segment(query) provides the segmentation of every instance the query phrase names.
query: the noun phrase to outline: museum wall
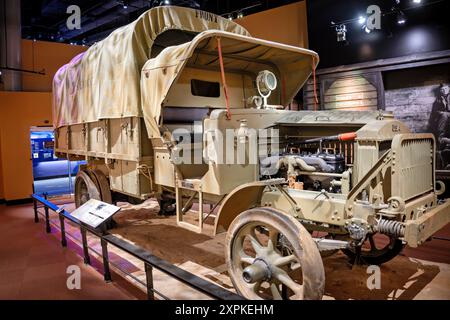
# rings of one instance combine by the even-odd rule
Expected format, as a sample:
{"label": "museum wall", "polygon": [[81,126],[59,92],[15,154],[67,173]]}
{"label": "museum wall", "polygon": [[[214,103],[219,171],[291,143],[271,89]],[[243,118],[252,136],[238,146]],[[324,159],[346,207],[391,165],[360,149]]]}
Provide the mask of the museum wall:
{"label": "museum wall", "polygon": [[38,71],[45,69],[45,75],[22,73],[22,80],[23,92],[12,92],[0,91],[0,198],[8,201],[28,198],[32,192],[32,170],[30,158],[30,127],[42,125],[51,126],[52,113],[51,108],[51,100],[52,81],[54,74],[61,66],[69,61],[80,52],[85,51],[87,47],[48,42],[26,40],[22,40],[22,69]]}
{"label": "museum wall", "polygon": [[240,19],[236,19],[235,21],[245,27],[250,32],[253,37],[269,40],[300,47],[308,48],[308,30],[306,8],[306,1],[302,1],[291,4],[265,11],[250,15]]}
{"label": "museum wall", "polygon": [[[356,21],[346,24],[347,30],[347,43],[337,41],[336,32],[331,25],[331,20],[337,23],[351,19],[357,19],[360,15],[364,15],[369,5],[378,5],[383,12],[388,12],[392,7],[394,0],[307,0],[309,43],[311,49],[318,52],[321,58],[319,68],[324,68],[370,61],[374,60],[405,56],[418,53],[445,50],[450,48],[450,42],[448,16],[450,8],[450,1],[444,1],[427,6],[419,6],[404,12],[407,18],[405,25],[397,25],[394,15],[387,15],[381,18],[381,30],[374,31],[369,34],[363,31],[360,24]],[[411,6],[411,2],[402,1],[403,6]]]}
{"label": "museum wall", "polygon": [[51,93],[43,92],[8,92],[0,91],[0,145],[1,151],[0,151],[2,174],[2,180],[4,197],[7,201],[28,198],[32,192],[32,185],[33,181],[30,148],[30,128],[33,126],[49,126],[51,122]]}
{"label": "museum wall", "polygon": [[52,89],[52,84],[53,76],[60,67],[70,61],[73,57],[87,49],[87,47],[70,45],[66,44],[50,42],[26,40],[22,40],[22,69],[37,71],[45,70],[45,75],[41,75],[29,73],[22,73],[22,91],[41,92],[50,92]]}
{"label": "museum wall", "polygon": [[[0,204],[3,200],[4,202],[4,195],[3,178],[2,164],[1,149],[1,131],[0,134]],[[0,124],[1,126],[1,122]]]}

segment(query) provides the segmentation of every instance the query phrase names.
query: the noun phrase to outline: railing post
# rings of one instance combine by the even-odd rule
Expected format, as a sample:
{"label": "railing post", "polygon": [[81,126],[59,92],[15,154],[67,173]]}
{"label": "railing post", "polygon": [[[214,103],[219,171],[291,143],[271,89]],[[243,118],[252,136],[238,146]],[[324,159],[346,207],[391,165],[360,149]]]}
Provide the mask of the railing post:
{"label": "railing post", "polygon": [[111,282],[112,280],[109,265],[109,259],[107,246],[107,242],[101,236],[100,241],[101,239],[102,255],[103,260],[104,276],[104,280],[107,282]]}
{"label": "railing post", "polygon": [[59,216],[60,224],[61,240],[61,244],[63,247],[67,247],[67,242],[66,238],[65,225],[64,217],[60,212]]}
{"label": "railing post", "polygon": [[37,201],[34,197],[33,199],[33,203],[34,215],[34,222],[37,223],[39,222],[38,211],[37,205]]}
{"label": "railing post", "polygon": [[[45,217],[46,227],[46,231],[47,233],[51,233],[51,229],[49,215],[49,208],[44,204]],[[47,201],[48,198],[47,193],[44,193],[44,197]]]}
{"label": "railing post", "polygon": [[144,263],[145,267],[146,278],[147,294],[147,299],[150,300],[155,300],[153,286],[153,268],[150,264],[146,263]]}
{"label": "railing post", "polygon": [[82,242],[84,258],[84,263],[87,264],[91,265],[90,258],[88,248],[86,232],[86,229],[80,223],[80,231],[82,238]]}

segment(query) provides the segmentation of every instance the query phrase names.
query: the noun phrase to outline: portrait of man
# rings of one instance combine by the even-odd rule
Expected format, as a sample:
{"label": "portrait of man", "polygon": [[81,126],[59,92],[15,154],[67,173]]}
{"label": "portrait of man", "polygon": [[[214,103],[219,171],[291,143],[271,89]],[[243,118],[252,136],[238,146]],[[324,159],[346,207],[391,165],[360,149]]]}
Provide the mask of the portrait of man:
{"label": "portrait of man", "polygon": [[449,96],[450,88],[448,84],[440,84],[436,99],[433,105],[428,124],[428,131],[435,135],[437,148],[437,169],[443,169],[450,170],[450,94]]}

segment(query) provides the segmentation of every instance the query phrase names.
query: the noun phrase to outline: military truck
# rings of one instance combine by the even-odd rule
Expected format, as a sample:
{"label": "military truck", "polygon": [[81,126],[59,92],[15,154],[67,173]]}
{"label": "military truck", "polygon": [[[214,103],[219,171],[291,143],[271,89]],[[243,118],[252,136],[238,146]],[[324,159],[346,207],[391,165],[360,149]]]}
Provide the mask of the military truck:
{"label": "military truck", "polygon": [[[234,22],[203,11],[168,6],[151,9],[132,23],[115,31],[61,68],[54,77],[54,122],[57,156],[72,159],[85,159],[87,163],[76,176],[75,199],[77,207],[91,198],[112,202],[120,200],[141,201],[152,197],[158,199],[162,214],[175,213],[179,226],[201,234],[206,219],[215,218],[215,234],[226,232],[225,254],[229,275],[238,293],[249,299],[320,299],[324,291],[325,278],[322,256],[342,249],[355,263],[382,264],[396,256],[405,244],[416,248],[450,221],[450,202],[437,199],[444,187],[435,178],[435,140],[431,134],[412,134],[405,125],[386,113],[369,111],[289,111],[287,107],[317,66],[320,57],[313,51],[251,37],[245,29]],[[185,214],[191,208],[196,208],[196,220],[187,220]]]}

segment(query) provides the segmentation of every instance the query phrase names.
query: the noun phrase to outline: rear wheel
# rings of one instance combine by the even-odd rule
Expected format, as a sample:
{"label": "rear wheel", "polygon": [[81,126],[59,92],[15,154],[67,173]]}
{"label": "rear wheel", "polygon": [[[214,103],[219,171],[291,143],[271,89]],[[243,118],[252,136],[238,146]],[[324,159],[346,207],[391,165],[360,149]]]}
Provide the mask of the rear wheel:
{"label": "rear wheel", "polygon": [[[112,203],[112,196],[108,181],[105,175],[101,171],[97,170],[84,169],[79,171],[76,177],[75,182],[75,204],[77,209],[79,207],[91,199],[96,199],[108,203]],[[106,222],[106,228],[111,229],[116,226],[116,222],[112,218]]]}
{"label": "rear wheel", "polygon": [[90,176],[86,171],[79,171],[76,177],[75,182],[75,204],[77,208],[79,207],[91,199],[101,200],[101,195],[100,190],[96,182]]}
{"label": "rear wheel", "polygon": [[226,259],[230,277],[238,293],[249,299],[321,299],[324,291],[325,277],[323,263],[318,249],[310,234],[296,219],[281,212],[270,208],[255,208],[246,211],[237,216],[230,226],[226,239]]}
{"label": "rear wheel", "polygon": [[164,216],[168,216],[175,215],[176,213],[176,201],[174,197],[171,194],[167,193],[162,193],[158,199],[158,201],[160,208],[159,215]]}
{"label": "rear wheel", "polygon": [[110,189],[110,185],[108,179],[102,171],[98,170],[92,170],[90,175],[93,180],[94,178],[96,182],[100,192],[101,200],[104,202],[111,204],[112,202],[112,194]]}

